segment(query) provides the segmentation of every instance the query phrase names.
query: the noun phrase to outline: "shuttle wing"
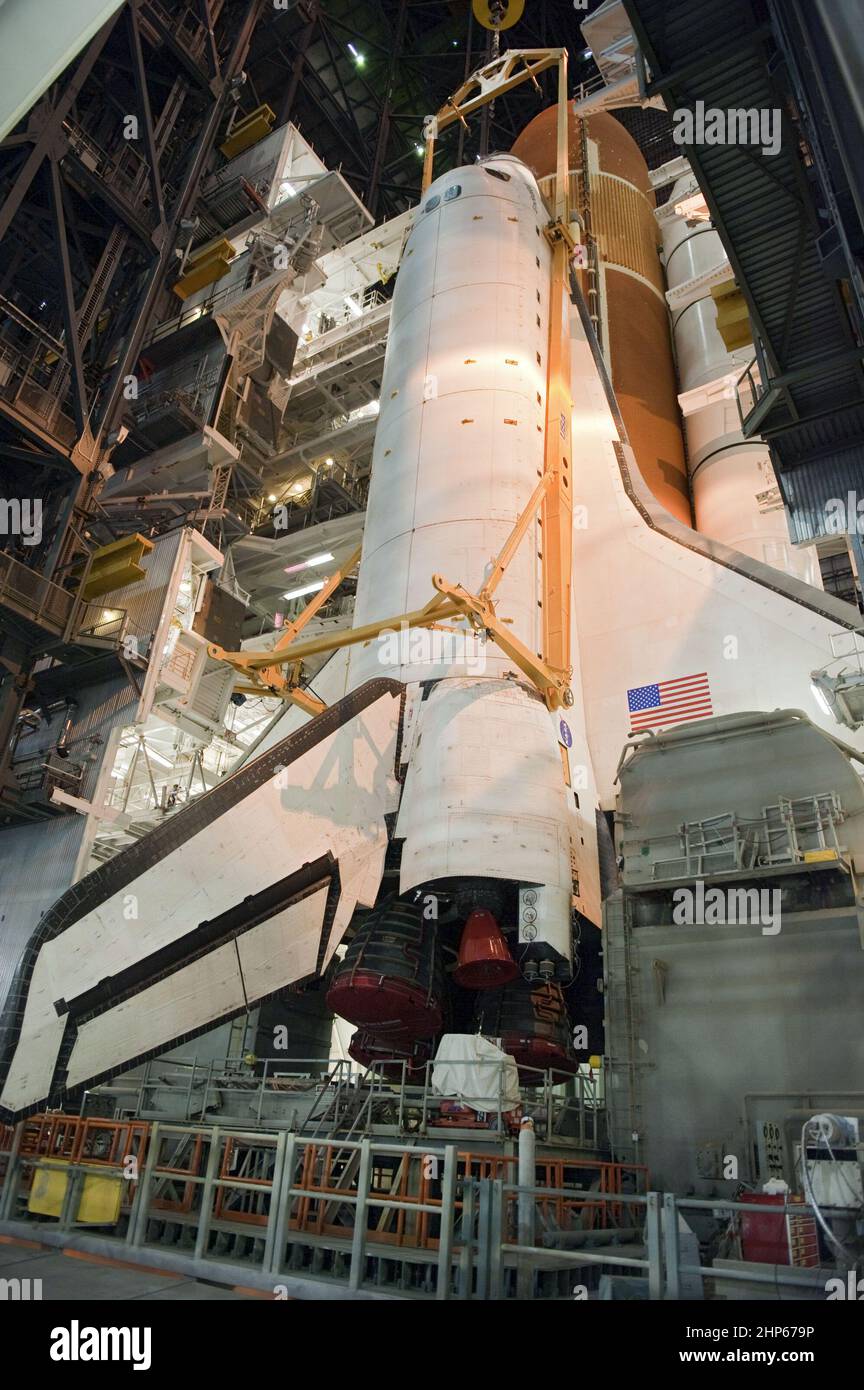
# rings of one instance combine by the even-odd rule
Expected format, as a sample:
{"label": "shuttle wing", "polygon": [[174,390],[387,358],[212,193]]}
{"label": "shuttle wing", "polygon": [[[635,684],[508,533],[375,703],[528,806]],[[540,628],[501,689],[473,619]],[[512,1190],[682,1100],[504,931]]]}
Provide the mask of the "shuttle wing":
{"label": "shuttle wing", "polygon": [[44,917],[22,956],[0,1025],[0,1118],[17,1119],[215,1026],[295,982],[324,971],[358,904],[373,905],[381,879],[388,840],[388,816],[396,811],[404,686],[396,680],[373,679],[288,735],[134,845],[66,891]]}

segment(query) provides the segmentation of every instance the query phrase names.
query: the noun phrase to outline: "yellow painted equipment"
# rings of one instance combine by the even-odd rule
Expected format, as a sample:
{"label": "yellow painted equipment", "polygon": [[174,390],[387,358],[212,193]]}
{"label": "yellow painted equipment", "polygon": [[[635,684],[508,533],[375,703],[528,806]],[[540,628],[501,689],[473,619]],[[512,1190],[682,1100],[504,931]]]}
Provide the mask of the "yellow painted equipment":
{"label": "yellow painted equipment", "polygon": [[[95,1173],[84,1177],[76,1212],[72,1214],[72,1219],[79,1223],[101,1225],[116,1224],[120,1213],[123,1179]],[[47,1160],[35,1169],[28,1204],[28,1212],[57,1218],[61,1216],[70,1179],[69,1166],[65,1160]]]}
{"label": "yellow painted equipment", "polygon": [[732,351],[749,343],[754,339],[746,303],[733,278],[711,288],[711,293],[715,303],[717,328],[728,351]]}
{"label": "yellow painted equipment", "polygon": [[184,275],[173,285],[173,291],[182,301],[200,289],[215,282],[225,274],[236,253],[230,241],[224,239],[203,248],[189,258]]}
{"label": "yellow painted equipment", "polygon": [[839,857],[837,850],[829,848],[824,849],[804,851],[802,860],[806,863],[812,863],[836,861]]}
{"label": "yellow painted equipment", "polygon": [[522,16],[525,5],[524,0],[510,0],[506,7],[491,0],[473,0],[472,7],[475,19],[485,28],[492,30],[504,30],[513,26]]}
{"label": "yellow painted equipment", "polygon": [[275,112],[266,103],[259,106],[246,116],[242,118],[234,125],[225,141],[220,147],[221,153],[228,159],[235,157],[270,133],[276,118]]}
{"label": "yellow painted equipment", "polygon": [[144,577],[145,571],[139,562],[153,547],[153,542],[137,533],[100,548],[94,552],[86,566],[80,566],[81,578],[80,597],[86,602],[104,594],[137,582]]}

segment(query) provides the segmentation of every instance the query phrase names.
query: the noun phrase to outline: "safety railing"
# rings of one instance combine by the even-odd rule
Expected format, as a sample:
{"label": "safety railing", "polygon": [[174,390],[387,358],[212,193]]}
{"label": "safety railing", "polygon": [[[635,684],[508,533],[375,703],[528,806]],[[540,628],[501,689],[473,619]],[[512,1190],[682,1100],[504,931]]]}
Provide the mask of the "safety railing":
{"label": "safety railing", "polygon": [[[95,1089],[95,1094],[115,1097],[138,1118],[205,1119],[211,1109],[234,1116],[241,1107],[243,1124],[296,1128],[321,1127],[325,1115],[329,1134],[354,1121],[360,1104],[369,1096],[365,1125],[371,1130],[385,1107],[391,1118],[380,1121],[398,1133],[437,1134],[452,1128],[474,1130],[497,1142],[512,1136],[521,1113],[531,1114],[538,1132],[550,1143],[596,1151],[605,1144],[605,1108],[596,1075],[520,1067],[520,1106],[504,1107],[505,1074],[512,1065],[507,1059],[486,1063],[494,1079],[486,1111],[475,1105],[474,1110],[436,1092],[432,1084],[433,1060],[416,1066],[403,1058],[377,1060],[363,1072],[351,1060],[330,1058],[234,1058],[200,1060],[196,1057],[145,1063],[142,1071]],[[470,1067],[469,1062],[448,1065]]]}
{"label": "safety railing", "polygon": [[301,518],[314,518],[315,524],[346,513],[349,509],[362,510],[366,503],[369,482],[368,477],[359,475],[354,465],[345,465],[332,461],[319,463],[306,490],[294,495],[288,486],[277,496],[274,503],[262,500],[253,518],[253,529],[273,526],[277,533],[300,528],[294,524]]}
{"label": "safety railing", "polygon": [[19,312],[17,326],[32,336],[22,343],[0,337],[0,394],[59,438],[67,439],[75,433],[74,421],[61,413],[61,406],[71,378],[71,370],[62,344],[41,329],[40,325]]}
{"label": "safety railing", "polygon": [[96,645],[112,649],[121,646],[129,628],[129,616],[127,610],[109,609],[102,603],[90,603],[82,602],[74,618],[72,635],[75,641],[90,645]]}
{"label": "safety railing", "polygon": [[[158,45],[162,40],[162,32],[171,33],[187,54],[204,69],[201,61],[208,32],[191,5],[184,5],[178,12],[173,6],[167,7],[158,0],[148,0],[142,11],[142,21],[148,32],[153,34],[153,41]],[[208,7],[211,27],[215,24],[222,7],[222,0],[212,0]],[[150,11],[158,17],[160,27],[152,26]]]}
{"label": "safety railing", "polygon": [[[19,1155],[27,1157],[61,1158],[75,1163],[112,1164],[126,1160],[130,1156],[142,1158],[149,1127],[141,1121],[127,1121],[49,1113],[36,1116],[23,1122],[20,1128]],[[9,1126],[7,1132],[14,1133]]]}
{"label": "safety railing", "polygon": [[757,362],[755,356],[746,366],[736,382],[736,394],[740,421],[743,427],[744,421],[764,394]]}
{"label": "safety railing", "polygon": [[67,1180],[59,1218],[64,1230],[74,1225],[88,1178],[101,1177],[116,1181],[121,1215],[130,1211],[135,1201],[139,1171],[145,1157],[149,1127],[137,1121],[122,1121],[57,1114],[42,1114],[15,1126],[0,1126],[0,1221],[19,1215],[26,1218],[30,1216],[30,1205],[37,1177],[41,1173]]}
{"label": "safety railing", "polygon": [[759,339],[755,342],[756,354],[747,364],[735,384],[736,403],[742,431],[747,439],[756,434],[765,418],[781,397],[785,396],[789,405],[788,387],[801,373],[791,373],[781,377],[772,377]]}
{"label": "safety railing", "polygon": [[848,676],[858,677],[864,675],[864,629],[851,630],[828,634],[831,653],[831,660],[814,675],[828,676],[836,680]]}
{"label": "safety railing", "polygon": [[322,1104],[344,1105],[349,1093],[355,1093],[352,1080],[357,1074],[352,1062],[340,1058],[254,1059],[251,1063],[247,1056],[200,1060],[196,1057],[146,1062],[141,1073],[118,1079],[109,1086],[96,1088],[101,1095],[114,1095],[139,1118],[164,1114],[166,1118],[187,1120],[205,1116],[211,1107],[230,1111],[232,1104],[244,1106],[244,1124],[277,1124],[273,1114],[264,1115],[265,1102],[272,1100],[284,1110],[283,1122],[290,1126],[297,1123],[296,1101],[304,1095],[316,1092]]}
{"label": "safety railing", "polygon": [[189,324],[203,317],[211,316],[220,309],[226,308],[231,301],[247,291],[244,282],[232,282],[232,284],[215,289],[205,300],[185,308],[175,315],[157,324],[145,339],[145,349],[150,344],[172,335]]}
{"label": "safety railing", "polygon": [[78,763],[61,763],[50,755],[39,754],[33,758],[27,758],[13,761],[12,767],[15,777],[16,791],[20,794],[43,792],[45,801],[51,801],[55,787],[69,795],[77,795],[81,790],[85,773],[84,767]]}
{"label": "safety railing", "polygon": [[[745,1261],[747,1268],[702,1264],[695,1237],[691,1233],[689,1246],[684,1243],[681,1233],[691,1230],[683,1218],[688,1211],[736,1221],[739,1215],[771,1215],[774,1220],[798,1221],[813,1209],[800,1197],[790,1197],[781,1206],[714,1198],[704,1199],[651,1191],[642,1196],[628,1197],[628,1205],[643,1212],[643,1224],[638,1236],[644,1255],[613,1253],[607,1249],[553,1250],[528,1240],[494,1240],[482,1253],[488,1255],[485,1296],[495,1299],[508,1296],[505,1280],[508,1263],[515,1262],[519,1297],[530,1297],[536,1268],[554,1261],[560,1268],[582,1273],[603,1267],[607,1279],[619,1271],[641,1282],[631,1286],[630,1296],[654,1300],[696,1300],[706,1297],[736,1297],[735,1287],[758,1286],[771,1290],[778,1301],[796,1297],[827,1297],[828,1281],[837,1278],[838,1268],[832,1264],[784,1265]],[[532,1229],[535,1190],[497,1182],[490,1198],[493,1209],[492,1225],[496,1234],[506,1229],[500,1213],[510,1192],[523,1202],[523,1231]],[[589,1290],[582,1282],[571,1295],[586,1298]],[[600,1290],[600,1296],[611,1299],[616,1296],[612,1289]]]}
{"label": "safety railing", "polygon": [[69,142],[69,147],[86,169],[101,179],[129,205],[139,210],[144,197],[148,179],[148,167],[146,162],[129,141],[123,141],[112,153],[106,150],[79,124],[68,117],[63,123],[63,130]]}
{"label": "safety railing", "polygon": [[[692,1299],[759,1285],[778,1298],[824,1296],[828,1279],[837,1277],[834,1265],[705,1264],[682,1216],[695,1212],[734,1224],[741,1214],[800,1220],[810,1209],[799,1197],[781,1204],[687,1197],[647,1189],[647,1172],[632,1166],[568,1161],[541,1159],[543,1181],[521,1186],[503,1158],[462,1151],[456,1145],[420,1146],[365,1139],[307,1140],[293,1134],[45,1116],[0,1133],[0,1159],[6,1156],[0,1211],[3,1232],[19,1236],[33,1227],[28,1198],[39,1171],[64,1172],[67,1186],[53,1224],[38,1214],[40,1238],[53,1229],[68,1243],[88,1249],[78,1210],[85,1183],[96,1173],[122,1183],[124,1193],[112,1238],[100,1237],[99,1250],[123,1259],[206,1274],[212,1262],[228,1263],[239,1283],[256,1278],[258,1287],[279,1288],[279,1280],[300,1270],[305,1280],[340,1284],[348,1294],[390,1286],[437,1299],[508,1299],[638,1296],[654,1299]],[[605,1190],[597,1175],[607,1168]]]}
{"label": "safety railing", "polygon": [[139,388],[139,393],[133,414],[137,424],[143,428],[156,415],[173,405],[184,408],[203,421],[208,417],[213,393],[220,380],[221,367],[210,364],[206,358],[202,361],[193,361],[188,358],[183,358],[171,366],[159,371]]}
{"label": "safety railing", "polygon": [[59,635],[64,631],[75,601],[74,595],[33,571],[9,554],[0,552],[0,605],[7,606],[36,624],[51,629]]}

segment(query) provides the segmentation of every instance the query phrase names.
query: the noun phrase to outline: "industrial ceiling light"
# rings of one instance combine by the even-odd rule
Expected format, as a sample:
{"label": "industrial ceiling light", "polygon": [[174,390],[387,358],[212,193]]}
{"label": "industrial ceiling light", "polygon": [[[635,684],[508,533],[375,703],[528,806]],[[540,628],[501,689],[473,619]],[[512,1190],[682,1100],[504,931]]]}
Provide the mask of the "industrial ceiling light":
{"label": "industrial ceiling light", "polygon": [[317,592],[324,587],[325,580],[322,580],[295,588],[284,593],[282,596],[284,600],[291,600],[313,593]]}
{"label": "industrial ceiling light", "polygon": [[811,691],[816,702],[824,713],[839,723],[853,730],[859,729],[864,723],[864,670],[859,656],[856,665],[854,657],[852,666],[829,674],[829,668],[824,668],[811,673]]}
{"label": "industrial ceiling light", "polygon": [[347,46],[355,62],[358,67],[363,67],[366,61],[365,56],[357,50],[353,43],[349,42]]}
{"label": "industrial ceiling light", "polygon": [[334,558],[333,554],[327,552],[323,552],[317,555],[285,567],[283,572],[287,574],[295,573],[308,567],[331,562]]}
{"label": "industrial ceiling light", "polygon": [[817,680],[818,673],[813,673],[811,680],[811,691],[816,702],[826,717],[835,717],[833,709],[826,692],[822,687],[821,680]]}

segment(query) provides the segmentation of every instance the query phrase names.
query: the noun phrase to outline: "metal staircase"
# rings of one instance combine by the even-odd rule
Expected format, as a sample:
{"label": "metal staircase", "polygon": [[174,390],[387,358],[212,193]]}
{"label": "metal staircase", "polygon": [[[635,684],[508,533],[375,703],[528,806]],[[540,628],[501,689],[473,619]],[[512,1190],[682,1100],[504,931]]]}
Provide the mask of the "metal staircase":
{"label": "metal staircase", "polygon": [[78,336],[80,348],[85,347],[89,340],[115,270],[129,240],[129,232],[119,224],[115,224],[111,231],[93,278],[90,283],[78,313]]}

